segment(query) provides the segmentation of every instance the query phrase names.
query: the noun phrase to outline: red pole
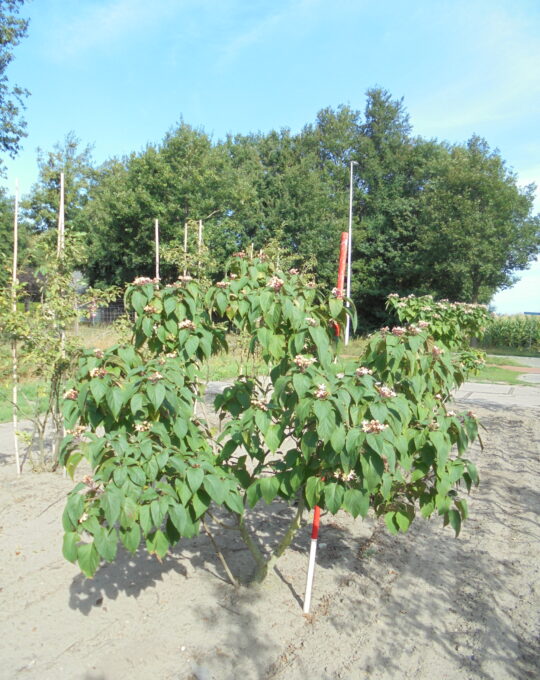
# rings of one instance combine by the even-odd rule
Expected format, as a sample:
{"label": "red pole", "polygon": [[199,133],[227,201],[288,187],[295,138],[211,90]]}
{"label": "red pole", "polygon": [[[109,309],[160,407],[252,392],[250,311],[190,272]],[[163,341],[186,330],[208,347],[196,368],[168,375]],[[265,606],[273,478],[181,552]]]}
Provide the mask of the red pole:
{"label": "red pole", "polygon": [[[306,586],[306,591],[304,603],[304,613],[309,613],[310,607],[316,553],[320,522],[320,507],[316,505],[314,508],[314,512],[311,539],[311,545]],[[348,232],[342,232],[341,237],[337,284],[337,293],[339,298],[343,297],[344,291],[344,284],[347,261],[348,241]],[[340,328],[338,323],[334,321],[334,329],[337,338],[340,334]]]}

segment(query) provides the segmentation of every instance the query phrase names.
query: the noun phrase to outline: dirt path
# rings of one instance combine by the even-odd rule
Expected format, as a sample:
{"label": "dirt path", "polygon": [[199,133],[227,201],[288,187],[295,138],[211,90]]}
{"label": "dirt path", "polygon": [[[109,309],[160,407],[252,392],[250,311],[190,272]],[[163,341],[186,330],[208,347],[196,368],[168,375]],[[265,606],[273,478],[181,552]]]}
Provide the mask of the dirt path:
{"label": "dirt path", "polygon": [[[540,428],[537,410],[485,406],[475,407],[486,427],[484,452],[474,450],[483,482],[470,499],[470,516],[458,540],[438,520],[417,522],[409,534],[393,538],[375,520],[353,522],[345,516],[324,517],[311,617],[304,617],[301,610],[310,530],[305,526],[274,576],[260,589],[235,589],[229,586],[205,536],[180,544],[177,554],[161,563],[141,553],[102,568],[92,581],[85,580],[61,555],[61,515],[65,493],[72,483],[58,475],[26,474],[17,481],[10,466],[0,465],[0,629],[0,678],[99,680],[233,680],[368,679],[379,680],[521,680],[537,678],[540,665]],[[276,503],[269,510],[277,512],[272,521],[267,511],[258,512],[253,521],[262,543],[280,528],[289,509]],[[235,536],[215,532],[234,568],[246,574],[246,551]]]}

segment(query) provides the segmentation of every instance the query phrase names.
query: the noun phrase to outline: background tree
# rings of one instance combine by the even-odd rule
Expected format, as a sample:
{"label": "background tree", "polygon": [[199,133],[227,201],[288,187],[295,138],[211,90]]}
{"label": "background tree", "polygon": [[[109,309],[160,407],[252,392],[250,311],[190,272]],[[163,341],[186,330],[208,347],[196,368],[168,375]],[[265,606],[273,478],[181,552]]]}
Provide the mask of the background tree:
{"label": "background tree", "polygon": [[24,0],[0,0],[0,150],[13,157],[19,152],[21,138],[26,136],[26,124],[21,115],[21,111],[24,107],[23,100],[28,95],[28,91],[16,85],[11,87],[6,74],[7,68],[13,59],[13,50],[26,35],[28,26],[28,20],[20,18],[18,14]]}
{"label": "background tree", "polygon": [[77,231],[84,231],[82,211],[89,199],[90,190],[98,180],[92,157],[92,147],[88,145],[81,149],[81,142],[73,132],[69,132],[63,142],[56,144],[52,151],[45,152],[41,149],[37,150],[38,179],[32,188],[29,195],[23,203],[23,212],[24,220],[33,231],[40,232],[57,227],[60,190],[60,173],[64,173],[65,187],[64,196],[66,225]]}
{"label": "background tree", "polygon": [[459,145],[450,148],[446,154],[440,155],[436,170],[421,196],[422,228],[418,235],[418,269],[427,287],[438,296],[475,302],[488,302],[496,291],[511,286],[515,281],[514,272],[525,269],[540,251],[540,218],[532,214],[535,185],[519,188],[516,175],[507,168],[498,151],[491,151],[486,141],[474,135],[465,146]]}

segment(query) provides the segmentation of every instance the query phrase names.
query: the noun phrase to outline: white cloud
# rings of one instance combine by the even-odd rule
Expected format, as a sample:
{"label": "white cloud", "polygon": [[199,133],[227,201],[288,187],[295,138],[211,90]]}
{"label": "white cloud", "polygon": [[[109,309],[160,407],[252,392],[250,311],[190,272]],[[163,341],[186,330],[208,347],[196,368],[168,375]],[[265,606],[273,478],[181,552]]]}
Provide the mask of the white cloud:
{"label": "white cloud", "polygon": [[281,9],[269,13],[256,20],[250,25],[231,37],[223,46],[221,52],[220,67],[228,66],[238,58],[244,50],[269,38],[277,31],[290,30],[293,25],[297,31],[300,26],[306,27],[308,21],[317,17],[316,8],[323,5],[322,0],[295,0],[291,2],[282,4]]}
{"label": "white cloud", "polygon": [[94,0],[82,8],[77,2],[72,5],[64,5],[66,12],[55,17],[55,26],[49,41],[49,57],[62,61],[96,49],[116,49],[125,38],[147,30],[151,26],[159,23],[175,12],[185,3],[172,0]]}

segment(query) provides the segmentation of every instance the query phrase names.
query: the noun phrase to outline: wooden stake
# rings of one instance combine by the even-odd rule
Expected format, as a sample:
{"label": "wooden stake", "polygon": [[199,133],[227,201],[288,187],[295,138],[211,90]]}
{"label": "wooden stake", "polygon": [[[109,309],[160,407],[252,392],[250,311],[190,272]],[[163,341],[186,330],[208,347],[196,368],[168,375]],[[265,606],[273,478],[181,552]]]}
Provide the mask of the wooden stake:
{"label": "wooden stake", "polygon": [[65,221],[64,190],[64,175],[63,171],[60,175],[60,197],[58,219],[57,251],[57,256],[60,258],[65,246]]}
{"label": "wooden stake", "polygon": [[[62,259],[65,247],[65,196],[64,173],[60,172],[60,195],[59,202],[58,225],[57,257],[60,261]],[[64,328],[62,328],[60,336],[60,343],[61,353],[64,358],[65,355],[66,334]],[[58,418],[54,408],[53,411],[53,423],[57,426]],[[56,446],[53,441],[52,447],[53,457],[56,450]],[[62,424],[62,439],[65,435],[65,428]],[[66,477],[66,468],[64,467],[63,472],[63,476]]]}
{"label": "wooden stake", "polygon": [[203,221],[199,219],[198,224],[198,252],[199,258],[197,266],[197,275],[200,281],[201,275],[201,262],[200,258],[201,254],[203,239]]}
{"label": "wooden stake", "polygon": [[155,276],[159,281],[160,275],[160,264],[159,241],[159,222],[157,218],[154,223],[155,229]]}
{"label": "wooden stake", "polygon": [[[21,475],[21,468],[19,452],[17,432],[18,424],[18,364],[17,343],[14,338],[11,343],[12,359],[12,378],[13,384],[12,391],[13,413],[13,428],[14,446],[17,475]],[[17,311],[17,285],[18,281],[17,277],[18,263],[18,214],[19,184],[17,179],[16,181],[14,211],[13,244],[12,290],[12,312],[15,318]]]}
{"label": "wooden stake", "polygon": [[[188,224],[189,223],[185,222],[184,227],[184,248],[183,246],[184,253],[187,257],[187,252],[188,231]],[[183,273],[185,277],[187,273],[187,269],[185,266]],[[185,262],[186,263],[187,263],[187,259],[186,257]]]}

